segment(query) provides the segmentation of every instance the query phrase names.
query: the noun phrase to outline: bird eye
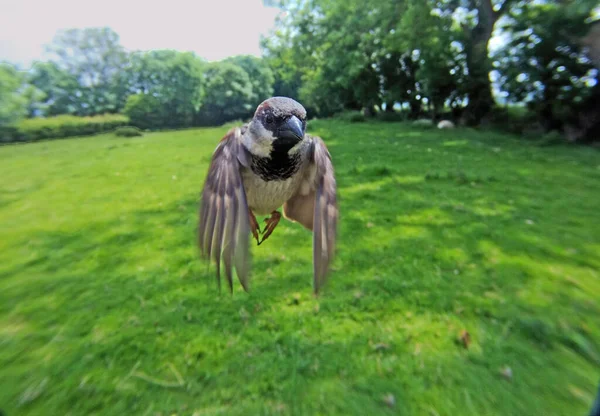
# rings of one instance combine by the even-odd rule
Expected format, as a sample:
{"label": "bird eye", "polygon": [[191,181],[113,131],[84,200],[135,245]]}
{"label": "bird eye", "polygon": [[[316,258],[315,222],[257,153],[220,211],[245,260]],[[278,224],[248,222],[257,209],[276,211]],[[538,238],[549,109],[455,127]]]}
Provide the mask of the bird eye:
{"label": "bird eye", "polygon": [[274,120],[273,116],[269,115],[268,116],[267,114],[266,119],[267,124],[271,124],[275,121]]}

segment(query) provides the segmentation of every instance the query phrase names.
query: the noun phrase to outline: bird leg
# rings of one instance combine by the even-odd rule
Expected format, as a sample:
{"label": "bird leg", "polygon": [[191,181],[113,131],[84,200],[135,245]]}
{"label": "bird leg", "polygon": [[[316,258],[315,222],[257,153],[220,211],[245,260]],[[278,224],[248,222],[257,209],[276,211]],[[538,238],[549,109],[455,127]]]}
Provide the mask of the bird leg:
{"label": "bird leg", "polygon": [[255,216],[251,210],[249,208],[249,219],[251,231],[253,236],[256,240],[258,245],[260,244],[259,237],[259,233],[261,233],[261,231]]}
{"label": "bird leg", "polygon": [[257,244],[259,245],[267,239],[275,229],[281,218],[281,214],[277,211],[273,211],[270,218],[266,219],[265,218],[266,225],[265,229],[263,231],[263,235],[261,241]]}

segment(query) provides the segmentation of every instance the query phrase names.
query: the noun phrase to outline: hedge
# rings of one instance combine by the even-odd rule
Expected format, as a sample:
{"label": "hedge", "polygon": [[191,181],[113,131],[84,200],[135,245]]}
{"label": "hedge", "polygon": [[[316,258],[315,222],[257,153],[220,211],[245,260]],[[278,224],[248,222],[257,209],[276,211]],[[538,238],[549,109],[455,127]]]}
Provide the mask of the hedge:
{"label": "hedge", "polygon": [[118,127],[129,125],[127,116],[116,114],[108,114],[90,117],[80,117],[69,115],[64,115],[47,118],[33,118],[20,121],[13,125],[4,126],[0,126],[0,142],[6,143],[24,141],[36,141],[38,140],[90,135],[111,131]]}
{"label": "hedge", "polygon": [[134,126],[125,126],[121,127],[119,127],[113,131],[116,136],[123,137],[136,137],[143,136],[143,132],[138,128]]}

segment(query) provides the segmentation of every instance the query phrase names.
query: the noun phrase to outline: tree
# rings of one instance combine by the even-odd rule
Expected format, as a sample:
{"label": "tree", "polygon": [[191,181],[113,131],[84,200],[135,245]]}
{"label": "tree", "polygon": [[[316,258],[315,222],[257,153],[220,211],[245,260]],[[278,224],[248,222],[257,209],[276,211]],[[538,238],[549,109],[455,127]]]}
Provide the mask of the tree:
{"label": "tree", "polygon": [[83,95],[83,91],[76,79],[76,77],[61,69],[55,63],[49,62],[35,62],[27,78],[28,83],[42,93],[37,96],[38,102],[31,101],[29,107],[29,112],[31,116],[41,112],[41,115],[51,116],[62,114],[75,114],[79,105],[79,101]]}
{"label": "tree", "polygon": [[491,62],[489,55],[489,43],[498,20],[510,10],[511,6],[517,3],[517,0],[445,0],[438,3],[441,13],[450,13],[460,26],[462,31],[461,43],[466,57],[466,67],[468,74],[468,81],[464,85],[464,91],[469,99],[464,115],[465,122],[470,125],[476,125],[489,115],[494,105],[490,78]]}
{"label": "tree", "polygon": [[373,61],[372,38],[368,35],[375,19],[369,12],[369,6],[356,0],[344,2],[322,1],[294,2],[284,5],[289,13],[280,19],[276,30],[268,40],[263,41],[263,46],[276,74],[276,89],[289,91],[288,95],[297,96],[310,108],[314,109],[319,115],[329,115],[345,108],[354,109],[368,108],[381,102],[380,79]]}
{"label": "tree", "polygon": [[25,101],[26,109],[26,117],[33,117],[43,115],[46,111],[46,105],[44,102],[46,98],[46,94],[35,86],[27,82],[22,88],[21,95]]}
{"label": "tree", "polygon": [[[109,28],[88,28],[84,29],[72,29],[59,31],[47,49],[53,55],[51,61],[61,70],[73,77],[77,81],[78,87],[75,113],[79,115],[91,115],[120,110],[123,103],[119,101],[116,91],[118,75],[124,69],[126,62],[126,54],[119,42],[119,36]],[[69,90],[65,95],[73,94]]]}
{"label": "tree", "polygon": [[[399,64],[393,82],[396,100],[402,102],[409,101],[412,117],[418,116],[421,110],[421,100],[425,100],[432,111],[432,117],[436,118],[446,104],[451,105],[465,95],[463,89],[466,67],[464,48],[461,43],[461,33],[456,27],[453,14],[436,7],[439,3],[432,1],[410,0],[405,2],[400,20],[391,24],[392,28],[384,41],[384,45],[394,58],[400,55]],[[393,62],[386,62],[386,73],[391,73]]]}
{"label": "tree", "polygon": [[[439,5],[450,6],[436,1],[422,0],[375,0],[357,1],[313,0],[285,2],[283,6],[288,13],[280,19],[272,36],[263,41],[263,46],[276,75],[276,90],[280,85],[294,92],[309,106],[315,108],[320,115],[328,115],[344,109],[361,109],[371,110],[384,104],[387,111],[391,111],[396,103],[409,104],[411,117],[417,117],[422,110],[423,100],[433,104],[432,109],[440,111],[446,102],[456,100],[461,95],[457,91],[466,71],[464,47],[453,45],[459,43],[460,36],[455,27],[453,13],[441,10]],[[300,79],[302,85],[293,84]]]}
{"label": "tree", "polygon": [[419,70],[419,61],[416,55],[411,52],[402,53],[396,52],[389,52],[379,58],[379,66],[382,78],[383,100],[386,103],[386,112],[392,112],[395,104],[400,103],[401,105],[408,104],[411,118],[417,118],[420,114],[422,109],[421,100],[421,87],[418,81],[417,74]]}
{"label": "tree", "polygon": [[261,39],[261,45],[265,59],[274,74],[274,96],[286,96],[299,100],[299,91],[302,85],[302,77],[306,69],[311,51],[307,48],[294,48],[298,32],[296,22],[305,19],[304,15],[311,10],[303,1],[288,2],[273,0],[263,0],[271,7],[279,7],[287,13],[280,13],[276,19],[276,27],[270,35]]}
{"label": "tree", "polygon": [[166,122],[166,118],[164,113],[165,109],[157,98],[150,94],[138,93],[140,94],[130,95],[127,100],[124,108],[123,113],[128,116],[131,124],[142,129],[156,129],[165,126]]}
{"label": "tree", "polygon": [[231,63],[240,67],[248,74],[252,87],[253,95],[250,104],[254,107],[273,95],[274,76],[272,71],[265,60],[249,55],[241,55],[226,59],[225,62]]}
{"label": "tree", "polygon": [[0,64],[0,126],[14,123],[26,115],[26,108],[27,102],[21,93],[22,81],[22,76],[14,66],[6,64]]}
{"label": "tree", "polygon": [[294,52],[290,49],[286,48],[276,48],[269,44],[268,39],[263,41],[263,50],[269,51],[265,60],[268,64],[274,76],[273,91],[273,95],[278,96],[286,96],[295,99],[299,99],[299,90],[302,84],[301,78],[302,74],[300,69],[294,65],[294,60],[289,56]]}
{"label": "tree", "polygon": [[503,29],[510,35],[510,40],[497,55],[495,65],[501,74],[501,82],[511,102],[526,102],[536,113],[540,122],[546,130],[562,130],[567,124],[574,123],[579,113],[598,88],[599,81],[597,71],[595,77],[591,61],[577,40],[589,30],[584,20],[590,15],[592,8],[585,10],[578,7],[576,12],[568,10],[566,4],[536,3],[526,5],[511,15]]}
{"label": "tree", "polygon": [[193,125],[195,116],[201,107],[204,87],[204,63],[192,53],[167,50],[158,50],[147,52],[138,52],[131,55],[129,66],[122,73],[119,83],[119,96],[127,96],[133,94],[143,94],[152,96],[153,100],[141,100],[142,108],[149,108],[147,104],[155,101],[161,108],[160,114],[147,114],[154,120],[151,127],[185,127]]}
{"label": "tree", "polygon": [[200,110],[198,121],[202,124],[215,125],[246,116],[251,113],[253,108],[251,103],[255,93],[253,92],[252,84],[248,75],[241,67],[227,62],[216,62],[208,65],[205,72],[206,81],[204,102]]}

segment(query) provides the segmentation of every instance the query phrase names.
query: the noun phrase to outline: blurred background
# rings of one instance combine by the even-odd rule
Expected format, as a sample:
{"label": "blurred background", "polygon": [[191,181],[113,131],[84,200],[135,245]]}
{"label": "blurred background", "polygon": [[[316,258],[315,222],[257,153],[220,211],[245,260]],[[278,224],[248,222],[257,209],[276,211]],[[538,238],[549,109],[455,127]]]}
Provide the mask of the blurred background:
{"label": "blurred background", "polygon": [[[0,0],[0,415],[398,415],[587,415],[598,393],[600,378],[600,160],[600,7],[597,0],[293,0],[149,1]],[[248,120],[261,101],[276,94],[296,98],[309,110],[308,131],[324,138],[335,165],[341,213],[338,252],[328,283],[319,298],[312,297],[312,253],[310,232],[283,220],[266,243],[253,248],[251,292],[218,290],[213,268],[200,263],[195,245],[199,195],[214,149],[227,130]]]}
{"label": "blurred background", "polygon": [[[2,129],[3,141],[26,139],[33,124],[21,120],[38,117],[125,114],[133,126],[155,129],[213,125],[248,117],[259,102],[272,95],[285,95],[301,100],[315,118],[353,111],[386,120],[447,118],[468,125],[492,125],[518,133],[538,134],[553,132],[571,141],[593,141],[598,135],[598,75],[599,43],[598,6],[596,1],[382,1],[367,2],[271,1],[223,2],[216,5],[175,1],[169,8],[140,8],[137,2],[107,2],[85,5],[67,0],[50,3],[31,1],[4,1],[0,27],[1,88],[1,126],[16,126],[16,130]],[[125,119],[107,116],[114,124]]]}

